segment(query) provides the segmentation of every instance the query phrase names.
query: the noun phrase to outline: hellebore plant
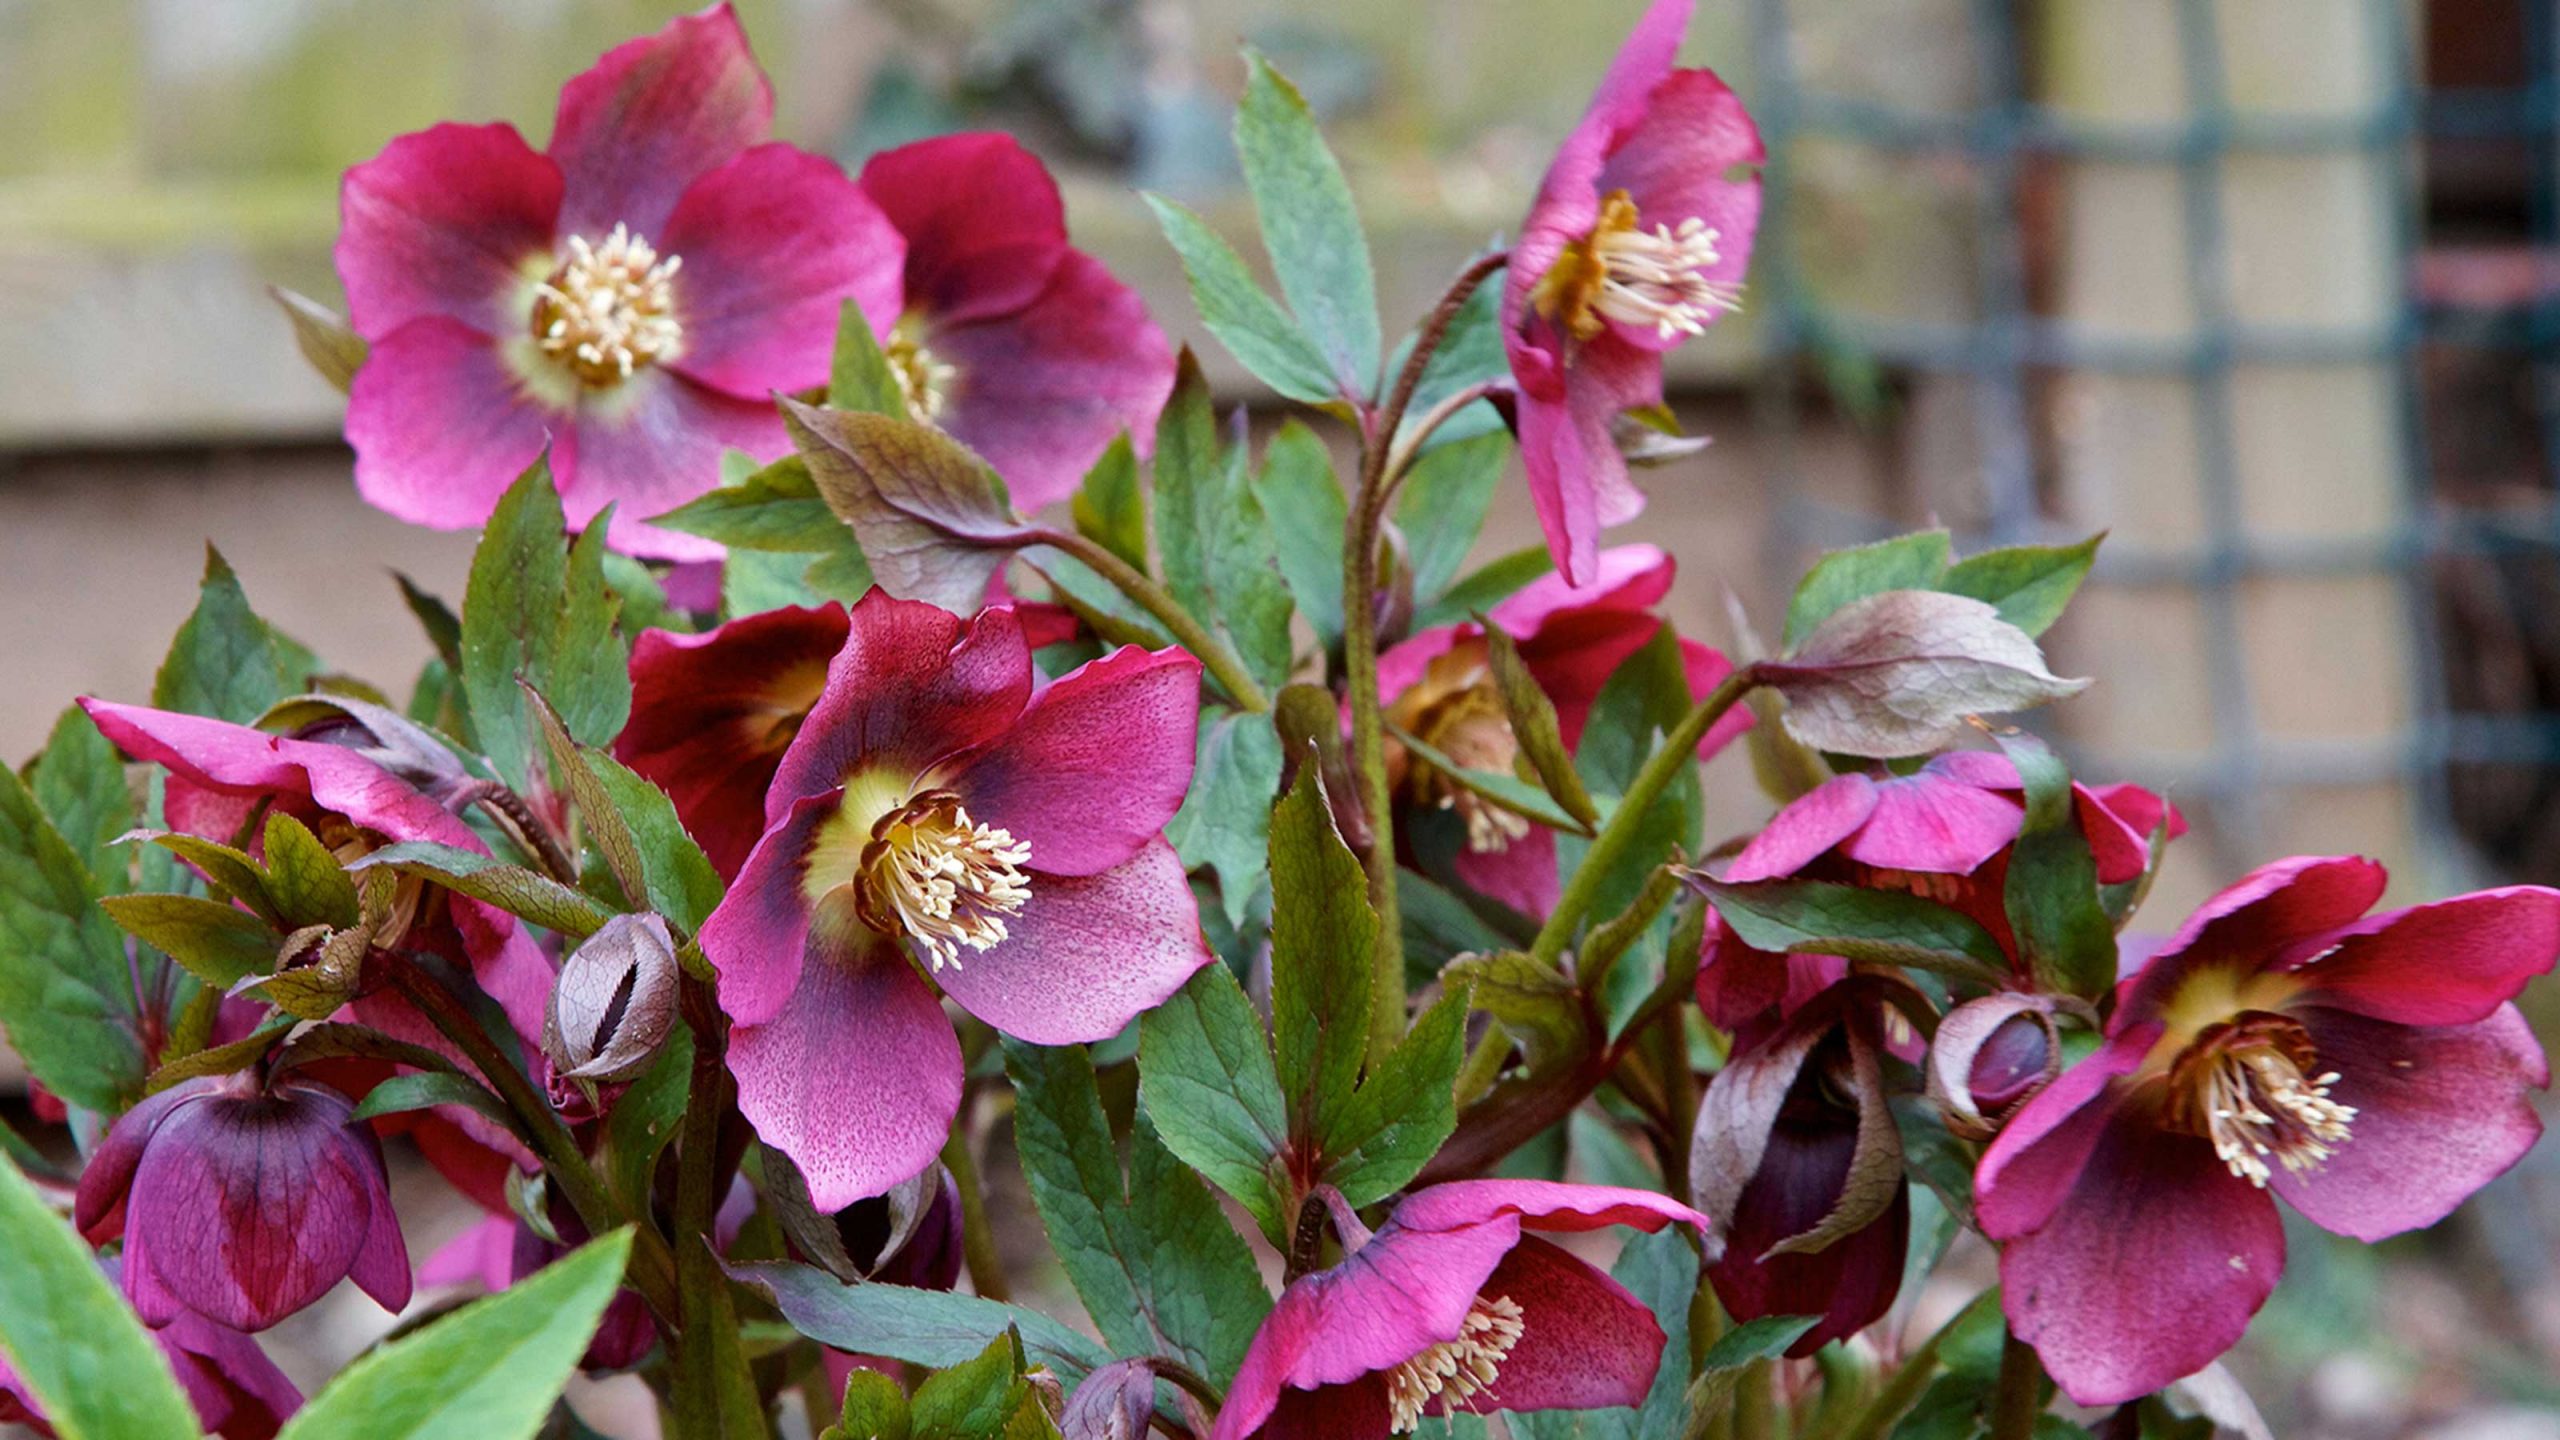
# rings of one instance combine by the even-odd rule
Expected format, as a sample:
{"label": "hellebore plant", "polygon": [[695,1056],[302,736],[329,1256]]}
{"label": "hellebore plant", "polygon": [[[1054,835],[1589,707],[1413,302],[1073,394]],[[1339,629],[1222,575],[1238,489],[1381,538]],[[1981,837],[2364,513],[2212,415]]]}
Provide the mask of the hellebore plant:
{"label": "hellebore plant", "polygon": [[[1384,332],[1354,196],[1298,91],[1249,53],[1235,136],[1276,292],[1195,213],[1153,202],[1209,334],[1303,416],[1261,439],[1068,228],[1057,184],[1010,136],[958,133],[838,165],[771,140],[773,98],[726,6],[617,47],[567,85],[545,150],[498,124],[405,135],[347,175],[338,257],[350,318],[286,297],[305,352],[343,383],[360,493],[408,520],[484,530],[459,607],[403,582],[434,655],[413,678],[346,675],[262,617],[217,555],[143,703],[86,698],[27,766],[0,766],[0,1024],[43,1091],[32,1135],[0,1127],[0,1417],[84,1437],[589,1433],[566,1389],[578,1372],[635,1376],[671,1438],[1093,1440],[1512,1435],[2180,1437],[2255,1419],[2216,1359],[2237,1344],[2284,1265],[2278,1201],[2352,1242],[2429,1227],[2527,1154],[2547,1064],[2513,1001],[2560,953],[2560,892],[2517,886],[2372,913],[2385,882],[2369,860],[2292,858],[2256,871],[2159,944],[2132,927],[2183,817],[2140,785],[2089,786],[2008,717],[2074,694],[2037,643],[2093,566],[2096,540],[1956,554],[1937,530],[1822,556],[1759,643],[1738,600],[1725,652],[1679,631],[1672,555],[1604,535],[1640,505],[1631,471],[1696,454],[1661,407],[1663,355],[1745,301],[1762,142],[1713,73],[1676,67],[1690,0],[1657,0],[1548,168],[1515,245],[1470,260],[1405,337]],[[394,1336],[304,1402],[261,1343],[344,1281],[399,1318]],[[1998,1251],[1999,1280],[1936,1335],[1904,1334],[1917,1282],[1966,1228]],[[401,1224],[423,1160],[487,1217],[413,1273]],[[1515,451],[1547,546],[1466,566]],[[1740,825],[1701,767],[1744,749],[1777,814]],[[2096,1425],[2044,1413],[2056,1383]]]}

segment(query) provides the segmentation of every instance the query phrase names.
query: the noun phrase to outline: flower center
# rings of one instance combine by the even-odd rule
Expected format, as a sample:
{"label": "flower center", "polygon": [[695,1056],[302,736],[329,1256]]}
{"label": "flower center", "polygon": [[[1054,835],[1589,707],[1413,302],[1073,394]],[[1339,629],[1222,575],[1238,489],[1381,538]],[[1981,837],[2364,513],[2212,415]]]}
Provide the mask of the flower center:
{"label": "flower center", "polygon": [[1432,1346],[1386,1372],[1392,1434],[1414,1433],[1426,1408],[1437,1398],[1451,1409],[1493,1385],[1500,1365],[1523,1335],[1522,1308],[1508,1297],[1478,1297],[1471,1305],[1458,1337]]}
{"label": "flower center", "polygon": [[939,360],[914,333],[907,323],[895,327],[882,351],[911,417],[930,423],[938,420],[948,403],[950,391],[958,372],[957,367]]}
{"label": "flower center", "polygon": [[2319,1167],[2348,1139],[2356,1109],[2329,1098],[2338,1076],[2334,1071],[2310,1075],[2317,1059],[2307,1032],[2296,1022],[2265,1012],[2248,1012],[2206,1030],[2180,1054],[2170,1069],[2172,1122],[2209,1140],[2232,1173],[2263,1188],[2271,1177],[2270,1159],[2296,1174]]}
{"label": "flower center", "polygon": [[1021,868],[1030,858],[1029,847],[1002,829],[973,822],[955,794],[937,790],[923,793],[877,822],[856,871],[858,910],[865,922],[884,932],[906,934],[924,950],[935,969],[959,969],[961,947],[984,953],[1008,937],[1007,918],[1018,914],[1031,893]]}
{"label": "flower center", "polygon": [[[1511,774],[1520,750],[1497,690],[1480,675],[1427,703],[1410,728],[1418,738],[1467,769]],[[1529,833],[1529,821],[1488,801],[1444,776],[1416,766],[1412,776],[1418,800],[1456,813],[1465,823],[1469,849],[1476,853],[1500,852]]]}
{"label": "flower center", "polygon": [[1531,299],[1540,312],[1561,324],[1578,340],[1594,339],[1610,322],[1653,331],[1662,339],[1700,334],[1720,313],[1740,308],[1740,287],[1707,278],[1706,272],[1720,263],[1719,232],[1697,217],[1645,229],[1626,190],[1610,192],[1589,235],[1567,245],[1536,285]]}
{"label": "flower center", "polygon": [[682,328],[674,315],[673,281],[682,263],[681,256],[660,256],[647,240],[618,223],[601,245],[577,235],[568,240],[569,255],[538,290],[530,325],[538,347],[592,388],[610,387],[630,378],[636,369],[671,356],[681,345]]}

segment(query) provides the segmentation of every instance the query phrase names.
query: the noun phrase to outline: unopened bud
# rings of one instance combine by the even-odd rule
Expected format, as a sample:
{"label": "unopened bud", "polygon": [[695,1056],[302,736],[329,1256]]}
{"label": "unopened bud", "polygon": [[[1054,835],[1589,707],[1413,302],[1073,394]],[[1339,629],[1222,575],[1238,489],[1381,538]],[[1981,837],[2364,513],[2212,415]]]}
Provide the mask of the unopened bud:
{"label": "unopened bud", "polygon": [[2015,1110],[2057,1076],[2062,1068],[2060,1038],[2055,1019],[2057,1008],[2080,1014],[2083,1008],[2061,997],[1996,993],[1959,1006],[1945,1016],[1935,1033],[1927,1063],[1929,1092],[1943,1107],[1949,1129],[1969,1138],[1988,1139]]}
{"label": "unopened bud", "polygon": [[1079,1385],[1059,1422],[1064,1440],[1138,1440],[1146,1434],[1155,1414],[1156,1377],[1150,1359],[1117,1360],[1094,1371]]}
{"label": "unopened bud", "polygon": [[233,987],[231,994],[254,993],[297,1019],[324,1021],[356,996],[360,986],[364,962],[375,934],[368,925],[342,930],[315,924],[289,934],[278,952],[277,969],[269,975],[247,977]]}
{"label": "unopened bud", "polygon": [[563,1076],[607,1083],[633,1079],[646,1068],[673,1026],[680,975],[667,922],[653,913],[613,917],[566,960],[547,1008],[543,1049]]}

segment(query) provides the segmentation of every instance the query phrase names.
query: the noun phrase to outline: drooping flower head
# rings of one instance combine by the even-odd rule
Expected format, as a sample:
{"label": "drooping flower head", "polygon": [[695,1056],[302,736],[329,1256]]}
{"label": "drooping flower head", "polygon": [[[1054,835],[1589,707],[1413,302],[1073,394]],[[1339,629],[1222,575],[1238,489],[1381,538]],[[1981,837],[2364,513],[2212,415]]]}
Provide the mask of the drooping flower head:
{"label": "drooping flower head", "polygon": [[2560,955],[2560,891],[2517,886],[2366,916],[2386,885],[2382,866],[2356,857],[2297,857],[2261,868],[2209,901],[2116,992],[2103,1046],[2025,1104],[1987,1151],[1976,1173],[1977,1215],[2000,1251],[2008,1322],[2070,1396],[2088,1406],[2128,1401],[2201,1368],[2235,1343],[2279,1279],[2286,1252],[2276,1196],[2320,1227],[2367,1243],[2435,1223],[2524,1155],[2541,1131],[2527,1092],[2549,1083],[2545,1056],[2509,999]]}
{"label": "drooping flower head", "polygon": [[1695,0],[1657,0],[1631,34],[1580,121],[1559,149],[1530,208],[1508,266],[1500,315],[1518,401],[1517,422],[1532,497],[1556,563],[1569,580],[1586,583],[1596,571],[1598,532],[1642,510],[1612,431],[1621,412],[1661,403],[1662,356],[1736,306],[1759,216],[1761,137],[1739,100],[1710,70],[1674,68]]}
{"label": "drooping flower head", "polygon": [[936,990],[1004,1033],[1045,1045],[1101,1040],[1171,994],[1209,958],[1182,865],[1160,833],[1188,790],[1194,755],[1199,665],[1186,653],[1122,648],[1033,693],[1030,652],[1013,611],[993,608],[969,619],[874,590],[850,610],[848,640],[829,668],[822,694],[786,750],[766,797],[766,831],[700,936],[734,1029],[728,1053],[745,1115],[802,1170],[818,1208],[832,1212],[916,1174],[939,1151],[962,1092],[961,1056]]}
{"label": "drooping flower head", "polygon": [[74,1219],[93,1244],[123,1239],[122,1280],[137,1311],[148,1323],[166,1324],[191,1311],[239,1331],[262,1331],[311,1304],[344,1278],[395,1313],[407,1303],[412,1288],[407,1253],[392,1206],[378,1143],[340,1092],[300,1078],[273,1080],[245,1073],[186,1081],[147,1099],[116,1121],[81,1177]]}
{"label": "drooping flower head", "polygon": [[614,49],[564,87],[548,149],[535,152],[510,125],[443,125],[401,137],[345,177],[336,257],[353,327],[371,346],[351,390],[347,425],[359,489],[371,503],[412,522],[455,529],[482,524],[507,486],[547,445],[570,524],[583,525],[612,503],[611,544],[629,553],[684,560],[718,556],[718,545],[642,523],[717,485],[724,448],[774,459],[789,447],[770,395],[824,383],[841,303],[852,299],[876,327],[897,318],[902,240],[834,162],[770,140],[774,100],[725,2]]}
{"label": "drooping flower head", "polygon": [[1335,1224],[1347,1254],[1338,1265],[1290,1283],[1256,1333],[1215,1423],[1210,1440],[1377,1440],[1418,1431],[1427,1415],[1632,1406],[1644,1400],[1662,1360],[1666,1337],[1650,1310],[1610,1277],[1533,1232],[1578,1233],[1621,1224],[1652,1233],[1675,1221],[1705,1228],[1706,1217],[1661,1195],[1621,1188],[1522,1180],[1472,1180],[1427,1187],[1402,1200],[1373,1235],[1346,1206],[1335,1205]]}
{"label": "drooping flower head", "polygon": [[[181,1312],[164,1324],[147,1328],[187,1397],[203,1431],[222,1440],[271,1440],[302,1404],[301,1392],[250,1336],[191,1312]],[[58,1434],[25,1384],[0,1355],[0,1424],[19,1425],[49,1439]],[[112,1278],[120,1274],[121,1263],[111,1259],[100,1262]]]}
{"label": "drooping flower head", "polygon": [[876,155],[863,168],[859,185],[905,238],[905,311],[885,335],[885,348],[913,416],[937,424],[978,453],[1005,479],[1015,507],[1027,512],[1070,495],[1116,435],[1127,432],[1143,453],[1174,380],[1174,351],[1137,296],[1091,256],[1069,246],[1060,191],[1043,164],[1007,134],[966,133],[923,140]]}
{"label": "drooping flower head", "polygon": [[[2013,955],[2016,949],[2003,902],[2008,855],[2024,823],[2023,788],[2014,763],[1988,751],[1958,751],[1939,756],[1908,776],[1851,774],[1835,777],[1783,808],[1731,861],[1720,878],[1734,884],[1797,877],[1912,893],[1948,906],[1978,922]],[[1697,1000],[1711,1022],[1736,1033],[1755,1032],[1793,1012],[1847,969],[1838,957],[1770,954],[1749,947],[1711,915],[1697,985]],[[2149,838],[2158,830],[2173,838],[2186,830],[2183,817],[2152,792],[2130,784],[2091,787],[2073,785],[2074,817],[2092,851],[2100,884],[2120,884],[2141,876],[2150,862]]]}
{"label": "drooping flower head", "polygon": [[[1673,559],[1651,545],[1627,545],[1603,553],[1590,583],[1575,587],[1551,572],[1493,607],[1485,618],[1515,641],[1526,667],[1555,707],[1566,747],[1577,746],[1595,700],[1620,665],[1656,638],[1664,623],[1655,609],[1674,582]],[[1493,679],[1484,631],[1470,621],[1414,634],[1379,657],[1381,701],[1394,725],[1471,768],[1510,774],[1520,750]],[[1399,747],[1389,757],[1399,792],[1418,806],[1452,811],[1466,823],[1466,845],[1456,862],[1457,873],[1470,887],[1527,915],[1541,916],[1552,906],[1560,889],[1553,834],[1486,802],[1405,756]],[[1681,655],[1692,695],[1702,698],[1732,670],[1720,652],[1684,638]],[[1699,756],[1710,757],[1750,724],[1749,713],[1738,707],[1701,739]]]}

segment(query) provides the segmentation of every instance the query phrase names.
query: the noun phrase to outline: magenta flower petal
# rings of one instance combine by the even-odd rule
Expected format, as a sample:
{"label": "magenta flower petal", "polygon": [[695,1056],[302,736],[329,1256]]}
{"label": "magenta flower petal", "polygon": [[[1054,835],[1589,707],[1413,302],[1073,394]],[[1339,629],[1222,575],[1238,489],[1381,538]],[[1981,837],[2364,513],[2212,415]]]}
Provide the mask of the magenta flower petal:
{"label": "magenta flower petal", "polygon": [[2308,1001],[2410,1026],[2464,1025],[2486,1018],[2519,993],[2529,978],[2550,972],[2560,951],[2560,893],[2540,887],[2522,886],[2474,893],[2371,917],[2332,938],[2295,973],[2314,987]]}
{"label": "magenta flower petal", "polygon": [[1577,1233],[1615,1226],[1629,1226],[1651,1234],[1674,1222],[1705,1228],[1708,1217],[1664,1195],[1620,1187],[1515,1179],[1477,1179],[1434,1185],[1414,1193],[1396,1207],[1392,1219],[1404,1229],[1422,1231],[1447,1230],[1517,1217],[1524,1229],[1555,1233]]}
{"label": "magenta flower petal", "polygon": [[1201,665],[1185,651],[1124,647],[1060,677],[1032,699],[1008,733],[963,763],[949,781],[978,821],[1002,828],[1030,847],[1030,868],[1050,875],[1087,876],[1121,865],[1161,833],[1189,791],[1196,751]]}
{"label": "magenta flower petal", "polygon": [[2070,1068],[2026,1104],[1987,1149],[1974,1176],[1977,1217],[1985,1234],[1996,1240],[2011,1239],[2045,1223],[2077,1183],[2102,1133],[2125,1098],[2115,1082],[2137,1069],[2161,1032],[2156,1023],[2113,1035],[2103,1048]]}
{"label": "magenta flower petal", "polygon": [[843,646],[850,624],[842,605],[813,609],[792,607],[746,616],[706,632],[686,636],[653,629],[641,634],[632,654],[633,701],[630,721],[615,743],[616,758],[669,793],[683,822],[724,878],[734,880],[763,832],[765,794],[787,747],[823,688],[829,662]]}
{"label": "magenta flower petal", "polygon": [[564,416],[546,411],[530,399],[503,362],[498,341],[453,319],[429,315],[375,338],[350,390],[345,436],[354,451],[357,488],[369,503],[406,521],[442,529],[468,528],[484,522],[510,483],[539,456]]}
{"label": "magenta flower petal", "polygon": [[2042,1226],[2003,1245],[2000,1267],[2004,1307],[2014,1333],[2035,1348],[2049,1373],[2074,1401],[2091,1407],[2128,1402],[2200,1369],[2236,1343],[2280,1276],[2286,1250],[2274,1199],[2225,1169],[2204,1140],[2124,1122],[2108,1126],[2089,1156],[2082,1182]]}
{"label": "magenta flower petal", "polygon": [[1666,1337],[1653,1313],[1614,1279],[1553,1244],[1532,1237],[1522,1239],[1484,1283],[1483,1292],[1508,1298],[1522,1306],[1523,1334],[1504,1359],[1494,1385],[1459,1408],[1478,1413],[1634,1406],[1643,1402],[1664,1359]]}
{"label": "magenta flower petal", "polygon": [[683,561],[716,558],[725,552],[717,543],[645,522],[719,486],[721,455],[739,449],[762,461],[788,453],[790,441],[772,404],[754,402],[705,386],[670,370],[653,369],[634,375],[602,398],[587,398],[555,442],[553,460],[566,519],[573,529],[590,524],[607,505],[615,506],[607,537],[613,548],[630,555]]}
{"label": "magenta flower petal", "polygon": [[796,800],[756,846],[724,898],[703,925],[699,941],[718,972],[718,993],[721,1009],[740,1025],[762,1025],[774,1021],[784,1010],[805,969],[813,920],[810,901],[800,886],[806,859],[820,827],[837,815],[838,798],[832,794]]}
{"label": "magenta flower petal", "polygon": [[772,132],[773,94],[728,3],[723,3],[674,20],[656,33],[618,45],[562,89],[549,150],[566,180],[561,230],[601,237],[618,223],[652,236],[658,232],[686,189],[700,177]]}
{"label": "magenta flower petal", "polygon": [[2439,1027],[2404,1025],[2317,1006],[2299,1010],[2323,1064],[2339,1076],[2330,1094],[2356,1110],[2351,1137],[2317,1168],[2297,1173],[2279,1166],[2269,1182],[2278,1194],[2321,1227],[2368,1243],[2434,1224],[2523,1157],[2541,1135],[2541,1121],[2528,1092],[2548,1085],[2548,1065],[2530,1029],[2513,1005],[2500,1005],[2479,1021]]}
{"label": "magenta flower petal", "polygon": [[526,290],[549,266],[564,184],[558,166],[529,147],[511,124],[463,125],[447,123],[393,139],[378,156],[347,171],[341,189],[342,226],[334,254],[347,293],[349,322],[359,333],[380,339],[410,320],[431,316],[449,318],[488,335],[522,334],[527,324]]}
{"label": "magenta flower petal", "polygon": [[1874,812],[1840,847],[1842,854],[1859,863],[1880,868],[1967,875],[2017,839],[2024,812],[2016,800],[1960,782],[1944,781],[1925,772],[1876,785]]}
{"label": "magenta flower petal", "polygon": [[2360,857],[2304,857],[2287,858],[2258,868],[2207,900],[2156,953],[2150,964],[2119,994],[2118,1005],[2147,1013],[2198,962],[2225,956],[2270,953],[2290,941],[2352,924],[2383,894],[2388,878],[2379,863]]}
{"label": "magenta flower petal", "polygon": [[783,758],[765,802],[768,824],[780,818],[794,800],[834,790],[859,763],[918,775],[937,762],[994,741],[1016,722],[1029,698],[1032,668],[1019,621],[1010,609],[994,608],[966,620],[924,602],[896,600],[875,588],[851,608],[848,641],[830,666],[824,693]]}
{"label": "magenta flower petal", "polygon": [[898,318],[904,242],[877,207],[832,160],[774,142],[749,148],[700,178],[686,191],[666,223],[660,249],[684,257],[680,277],[684,346],[669,368],[742,399],[763,403],[776,391],[798,391],[826,383],[842,302],[852,299],[872,326],[883,334]]}
{"label": "magenta flower petal", "polygon": [[[1648,94],[1642,115],[1604,164],[1594,186],[1601,193],[1624,189],[1643,216],[1696,217],[1718,232],[1718,263],[1699,272],[1712,282],[1738,286],[1747,268],[1762,201],[1757,178],[1739,182],[1730,178],[1737,167],[1758,167],[1766,157],[1761,137],[1738,97],[1711,70],[1672,70]],[[1667,339],[1653,329],[1613,323],[1612,334],[1632,345],[1665,351],[1687,337],[1676,334]]]}
{"label": "magenta flower petal", "polygon": [[1532,634],[1548,619],[1561,613],[1588,608],[1644,612],[1660,602],[1674,583],[1676,564],[1666,552],[1651,544],[1616,545],[1598,555],[1592,577],[1578,586],[1552,570],[1495,605],[1486,617],[1514,636]]}
{"label": "magenta flower petal", "polygon": [[1451,864],[1456,875],[1467,887],[1528,917],[1543,917],[1554,907],[1561,890],[1554,833],[1540,826],[1496,849],[1487,851],[1461,849]]}
{"label": "magenta flower petal", "polygon": [[1856,833],[1877,812],[1879,784],[1861,774],[1849,774],[1829,780],[1785,807],[1753,838],[1728,866],[1725,878],[1734,884],[1791,876]]}
{"label": "magenta flower petal", "polygon": [[181,1083],[142,1100],[114,1122],[81,1171],[73,1216],[77,1229],[94,1245],[106,1245],[124,1232],[126,1204],[134,1174],[154,1134],[171,1111],[215,1088],[217,1082],[207,1079]]}
{"label": "magenta flower petal", "polygon": [[250,1336],[193,1313],[184,1313],[153,1332],[206,1432],[227,1440],[270,1440],[303,1403],[301,1392]]}
{"label": "magenta flower petal", "polygon": [[1028,305],[1005,314],[957,324],[930,313],[924,343],[935,358],[957,369],[939,423],[978,452],[1004,478],[1017,508],[1032,511],[1073,494],[1084,474],[1119,434],[1130,433],[1143,454],[1173,384],[1174,350],[1137,295],[1092,257],[1070,250],[1062,255],[1046,288]]}
{"label": "magenta flower petal", "polygon": [[1063,198],[1045,166],[1008,134],[979,132],[929,138],[877,154],[865,163],[859,184],[909,244],[904,280],[909,303],[928,309],[939,324],[952,325],[1006,315],[1030,305],[1050,283],[1053,272],[1068,252]]}
{"label": "magenta flower petal", "polygon": [[855,943],[805,965],[786,1005],[770,1022],[738,1026],[730,1036],[729,1063],[739,1083],[739,1106],[764,1141],[781,1149],[806,1176],[816,1208],[829,1213],[898,1184],[922,1170],[940,1150],[959,1105],[964,1070],[958,1041],[934,994],[890,943]]}
{"label": "magenta flower petal", "polygon": [[1596,574],[1599,531],[1631,520],[1644,509],[1644,496],[1631,484],[1611,427],[1625,410],[1662,403],[1660,358],[1616,340],[1613,334],[1583,347],[1570,369],[1553,363],[1540,380],[1538,366],[1515,359],[1514,371],[1519,383],[1517,428],[1522,460],[1534,508],[1560,572],[1572,583],[1585,583]]}
{"label": "magenta flower petal", "polygon": [[1009,924],[1009,939],[936,974],[942,990],[967,1010],[1006,1033],[1038,1044],[1059,1045],[1101,1040],[1116,1034],[1139,1014],[1165,1001],[1211,959],[1181,862],[1162,838],[1150,838],[1120,865],[1097,875],[1077,877],[1030,873],[1030,897]]}

